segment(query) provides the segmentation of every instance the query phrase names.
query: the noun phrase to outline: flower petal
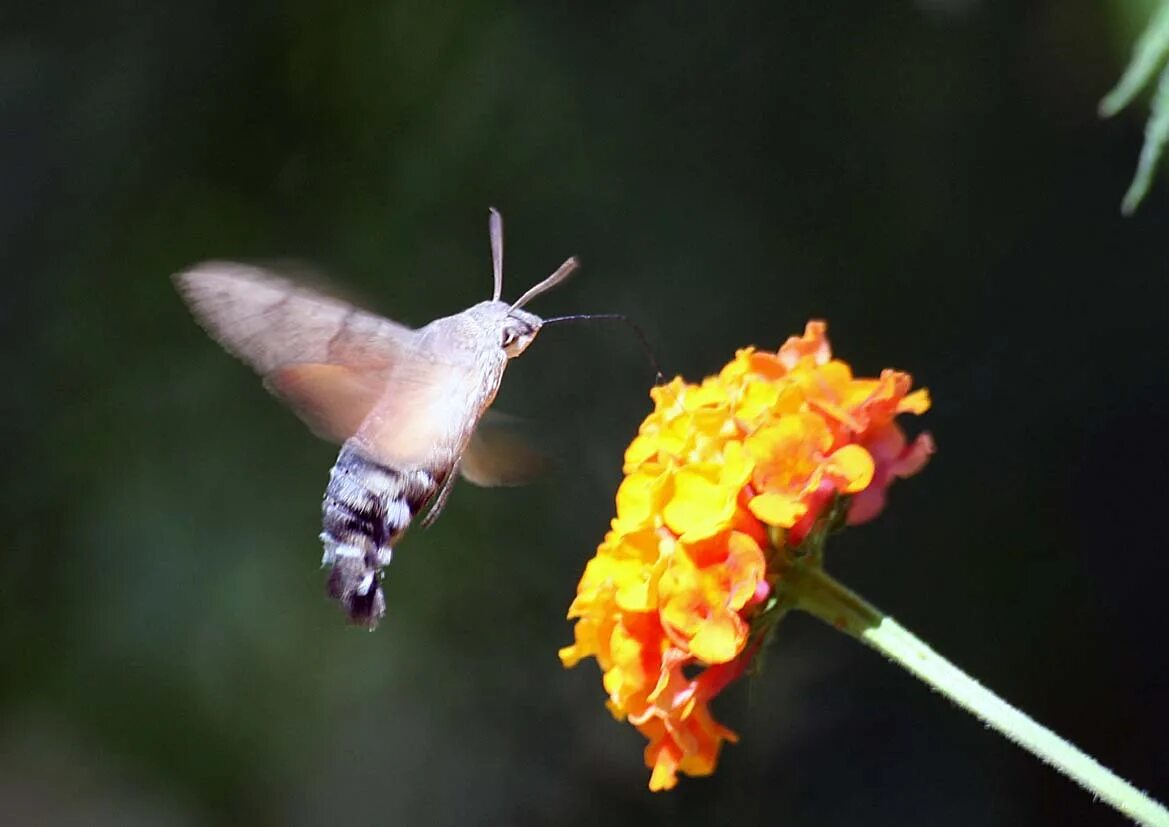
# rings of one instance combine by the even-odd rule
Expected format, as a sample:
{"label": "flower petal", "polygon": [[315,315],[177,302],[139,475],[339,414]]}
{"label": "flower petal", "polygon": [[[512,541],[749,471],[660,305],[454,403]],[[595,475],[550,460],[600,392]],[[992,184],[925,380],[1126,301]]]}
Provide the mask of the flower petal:
{"label": "flower petal", "polygon": [[786,494],[779,492],[768,492],[757,496],[750,500],[749,507],[751,513],[766,524],[784,528],[791,527],[803,514],[807,510],[807,506],[798,500]]}
{"label": "flower petal", "polygon": [[872,481],[875,467],[873,459],[865,448],[858,445],[846,445],[829,456],[825,470],[836,483],[842,493],[851,494],[864,490]]}
{"label": "flower petal", "polygon": [[743,648],[749,628],[735,612],[724,611],[716,614],[701,623],[690,641],[689,649],[692,654],[704,663],[711,664],[726,663],[736,658]]}
{"label": "flower petal", "polygon": [[730,525],[734,516],[737,489],[723,486],[710,478],[711,469],[688,467],[678,471],[674,479],[674,489],[672,497],[662,510],[662,516],[667,527],[676,534],[685,539],[697,539],[714,534]]}

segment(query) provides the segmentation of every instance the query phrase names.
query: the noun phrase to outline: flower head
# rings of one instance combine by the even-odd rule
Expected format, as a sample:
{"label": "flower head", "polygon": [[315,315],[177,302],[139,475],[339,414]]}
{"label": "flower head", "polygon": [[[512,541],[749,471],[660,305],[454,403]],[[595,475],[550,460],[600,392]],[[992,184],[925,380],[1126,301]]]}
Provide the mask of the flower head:
{"label": "flower head", "polygon": [[897,414],[926,412],[930,401],[924,389],[912,393],[910,375],[886,369],[877,379],[856,379],[847,363],[832,359],[824,322],[811,321],[802,337],[792,337],[775,353],[745,348],[717,374],[696,385],[677,378],[650,391],[655,407],[625,452],[624,477],[616,495],[616,517],[581,579],[567,617],[575,620],[574,643],[559,652],[565,667],[594,656],[600,666],[611,714],[630,721],[649,739],[645,755],[653,791],[674,787],[678,774],[707,775],[714,771],[721,744],[737,735],[713,720],[708,702],[745,670],[761,643],[775,604],[773,590],[782,572],[773,563],[777,552],[799,546],[839,501],[848,524],[871,520],[883,507],[892,480],[919,472],[934,449],[928,433],[909,443],[895,421]]}

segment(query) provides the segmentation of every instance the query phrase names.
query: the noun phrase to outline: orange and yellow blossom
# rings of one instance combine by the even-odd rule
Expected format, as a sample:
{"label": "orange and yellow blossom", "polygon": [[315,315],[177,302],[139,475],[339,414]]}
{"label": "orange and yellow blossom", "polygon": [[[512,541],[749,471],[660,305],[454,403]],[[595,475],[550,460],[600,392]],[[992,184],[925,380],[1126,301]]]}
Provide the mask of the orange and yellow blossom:
{"label": "orange and yellow blossom", "polygon": [[616,493],[616,518],[581,579],[567,617],[575,620],[574,643],[559,652],[565,667],[594,656],[602,670],[609,710],[619,719],[629,719],[649,740],[645,755],[652,791],[674,787],[679,772],[694,776],[713,773],[722,742],[738,737],[713,719],[708,702],[742,673],[759,647],[759,635],[752,637],[752,622],[771,595],[779,573],[766,565],[776,541],[788,549],[799,545],[833,501],[847,496],[847,523],[863,522],[879,514],[891,482],[920,471],[934,448],[928,433],[909,443],[894,420],[899,413],[923,413],[930,406],[926,391],[910,392],[910,375],[886,369],[878,379],[856,379],[847,363],[832,359],[824,322],[811,321],[802,337],[792,337],[775,353],[744,349],[718,374],[695,386],[677,378],[650,391],[655,406],[625,453],[624,480]]}

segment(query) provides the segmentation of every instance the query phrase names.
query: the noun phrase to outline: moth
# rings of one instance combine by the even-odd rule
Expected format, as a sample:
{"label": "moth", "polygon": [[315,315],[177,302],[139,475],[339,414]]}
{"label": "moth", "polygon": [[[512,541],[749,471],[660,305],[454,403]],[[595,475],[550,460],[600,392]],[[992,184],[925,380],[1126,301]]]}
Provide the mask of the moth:
{"label": "moth", "polygon": [[352,623],[373,629],[386,612],[381,571],[391,562],[392,548],[418,513],[429,504],[425,525],[438,516],[459,473],[474,484],[495,485],[525,481],[539,460],[505,433],[478,425],[497,394],[507,364],[530,346],[544,324],[578,317],[541,318],[523,309],[529,301],[563,282],[580,266],[574,256],[511,304],[502,301],[503,225],[500,214],[491,208],[489,226],[494,283],[493,298],[415,330],[307,288],[267,270],[244,264],[210,261],[174,276],[175,285],[197,320],[214,340],[261,375],[265,387],[294,410],[316,435],[341,444],[322,502],[323,566],[329,566],[327,593],[342,605]]}

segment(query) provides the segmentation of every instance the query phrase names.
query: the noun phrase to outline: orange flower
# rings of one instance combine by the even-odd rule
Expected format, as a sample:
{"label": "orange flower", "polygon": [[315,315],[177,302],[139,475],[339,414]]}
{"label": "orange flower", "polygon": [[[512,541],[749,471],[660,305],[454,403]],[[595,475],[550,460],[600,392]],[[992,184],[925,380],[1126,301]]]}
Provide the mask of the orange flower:
{"label": "orange flower", "polygon": [[910,375],[886,369],[878,379],[856,379],[847,363],[832,359],[824,322],[811,321],[802,337],[791,337],[775,354],[746,347],[719,373],[694,386],[679,378],[650,390],[655,407],[627,449],[613,524],[582,576],[567,617],[575,620],[574,643],[559,652],[566,668],[593,656],[601,668],[610,711],[619,719],[628,719],[650,740],[645,754],[652,791],[674,787],[679,772],[695,776],[713,773],[722,743],[737,738],[713,719],[708,702],[746,669],[775,618],[773,588],[782,572],[767,562],[803,543],[834,502],[843,501],[848,524],[870,520],[883,508],[889,484],[920,471],[934,448],[928,433],[909,443],[894,420],[901,413],[922,414],[930,405],[926,391],[910,392]]}

